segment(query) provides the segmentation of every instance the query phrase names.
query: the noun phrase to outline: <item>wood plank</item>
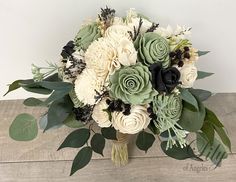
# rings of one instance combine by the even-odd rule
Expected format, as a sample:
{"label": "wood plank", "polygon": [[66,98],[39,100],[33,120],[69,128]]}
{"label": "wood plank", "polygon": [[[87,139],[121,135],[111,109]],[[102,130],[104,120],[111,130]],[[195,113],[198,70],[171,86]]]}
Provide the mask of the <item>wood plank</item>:
{"label": "wood plank", "polygon": [[124,167],[114,167],[110,160],[92,160],[90,164],[78,172],[74,176],[68,177],[71,165],[71,161],[32,162],[22,163],[0,163],[0,181],[3,182],[63,182],[67,181],[74,182],[82,181],[97,182],[106,182],[110,181],[115,182],[130,182],[134,181],[141,182],[187,182],[185,181],[197,182],[201,181],[208,182],[220,182],[224,181],[231,182],[235,182],[236,176],[236,155],[230,155],[228,160],[223,161],[223,167],[220,167],[214,170],[214,166],[208,162],[199,162],[191,160],[179,161],[165,157],[147,158],[138,158],[132,159],[128,165]]}
{"label": "wood plank", "polygon": [[[8,135],[8,129],[12,121],[17,114],[24,112],[30,113],[38,117],[43,113],[44,113],[44,109],[26,107],[22,105],[22,100],[12,100],[8,101],[0,101],[0,116],[1,120],[0,125],[0,162],[33,161],[44,161],[67,160],[72,160],[77,152],[77,149],[65,149],[58,152],[56,150],[60,144],[64,139],[73,129],[65,127],[56,130],[52,130],[45,133],[39,132],[38,137],[34,140],[30,142],[17,142],[10,139]],[[212,110],[216,112],[219,117],[225,125],[228,131],[230,137],[232,141],[232,151],[236,154],[236,131],[236,126],[235,122],[236,114],[236,105],[234,102],[236,99],[236,94],[217,94],[210,98],[206,103]],[[164,156],[160,149],[158,142],[155,142],[154,146],[149,150],[147,154],[141,151],[136,148],[134,143],[136,139],[133,139],[129,147],[130,156],[137,157],[145,157]],[[109,141],[104,151],[105,159],[110,158],[111,145]],[[99,155],[94,155],[93,158],[96,159],[101,158]]]}

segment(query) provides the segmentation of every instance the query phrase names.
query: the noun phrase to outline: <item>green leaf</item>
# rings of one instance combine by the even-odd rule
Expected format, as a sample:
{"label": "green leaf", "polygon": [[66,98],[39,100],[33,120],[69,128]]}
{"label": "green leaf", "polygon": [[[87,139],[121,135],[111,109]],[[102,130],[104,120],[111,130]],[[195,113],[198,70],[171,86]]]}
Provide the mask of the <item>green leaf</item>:
{"label": "green leaf", "polygon": [[4,96],[8,94],[8,93],[17,89],[21,87],[20,83],[31,83],[34,81],[31,79],[27,80],[17,80],[10,84],[9,87],[8,91],[4,94]]}
{"label": "green leaf", "polygon": [[227,146],[230,151],[231,151],[231,144],[230,140],[225,131],[224,128],[216,126],[214,126],[215,129],[217,133],[221,139],[221,140],[225,146]]}
{"label": "green leaf", "polygon": [[68,95],[67,95],[61,99],[54,101],[50,106],[48,112],[48,121],[47,126],[44,131],[57,125],[62,125],[66,118],[68,117],[72,110],[73,106],[73,104]]}
{"label": "green leaf", "polygon": [[181,97],[184,101],[188,103],[192,106],[194,107],[194,109],[198,111],[199,110],[198,105],[198,103],[194,96],[187,90],[189,89],[184,89],[180,88],[181,96]]}
{"label": "green leaf", "polygon": [[47,121],[48,123],[47,118],[48,117],[47,114],[45,114],[41,116],[39,120],[39,127],[41,130],[45,130],[45,129],[47,125]]}
{"label": "green leaf", "polygon": [[59,77],[58,78],[58,73],[55,73],[51,75],[44,79],[43,81],[56,82],[61,81]]}
{"label": "green leaf", "polygon": [[104,138],[112,140],[117,140],[116,134],[116,130],[112,127],[107,127],[109,128],[101,128],[101,132],[104,137]]}
{"label": "green leaf", "polygon": [[37,137],[38,132],[38,128],[36,119],[31,115],[26,113],[25,113],[18,115],[14,120],[11,125],[9,129],[9,134],[11,138],[17,141],[28,141],[32,140]]}
{"label": "green leaf", "polygon": [[155,140],[155,137],[151,134],[144,131],[141,131],[138,135],[136,141],[136,145],[139,149],[144,151],[147,152],[148,150],[153,144]]}
{"label": "green leaf", "polygon": [[210,122],[209,121],[205,121],[201,129],[201,131],[205,134],[207,138],[211,145],[212,144],[213,144],[215,134],[214,129],[214,128]]}
{"label": "green leaf", "polygon": [[194,89],[192,87],[189,91],[196,97],[201,101],[204,101],[208,99],[212,94],[211,92],[206,90],[200,89]]}
{"label": "green leaf", "polygon": [[206,108],[206,115],[205,119],[206,121],[210,121],[213,125],[220,127],[224,127],[224,126],[219,120],[215,114],[215,113],[210,110],[211,109]]}
{"label": "green leaf", "polygon": [[9,85],[8,91],[2,96],[5,96],[10,92],[15,90],[21,87],[19,84],[22,80],[17,80],[15,81]]}
{"label": "green leaf", "polygon": [[195,112],[190,109],[187,102],[183,102],[183,107],[182,114],[179,121],[178,122],[181,127],[185,130],[189,131],[190,132],[195,132],[201,129],[203,125],[205,116],[205,108],[201,101],[196,98],[198,103],[199,111]]}
{"label": "green leaf", "polygon": [[[164,139],[168,139],[170,137],[169,134],[168,130],[165,131],[160,134],[160,138],[161,137]],[[174,131],[172,131],[174,130],[170,128],[169,130],[170,132],[171,137],[175,137],[176,135]]]}
{"label": "green leaf", "polygon": [[182,148],[180,146],[174,145],[173,144],[172,148],[168,148],[168,150],[166,150],[167,146],[167,141],[163,141],[161,144],[161,147],[164,153],[168,156],[178,160],[183,160],[188,158],[192,158],[199,159],[194,153],[190,145],[188,145]]}
{"label": "green leaf", "polygon": [[50,103],[63,97],[69,93],[73,88],[73,85],[71,83],[61,82],[47,82],[45,81],[41,83],[41,86],[48,89],[54,90],[52,94],[45,100],[45,103]]}
{"label": "green leaf", "polygon": [[227,157],[228,155],[223,145],[215,138],[214,139],[213,144],[210,144],[210,143],[207,138],[205,134],[200,132],[198,133],[197,134],[197,148],[200,154],[200,156],[204,156],[208,159],[209,158],[212,162],[218,166],[221,163],[222,159],[228,158]]}
{"label": "green leaf", "polygon": [[214,74],[215,73],[211,73],[202,71],[198,71],[197,74],[198,74],[197,79],[202,79],[210,76]]}
{"label": "green leaf", "polygon": [[73,128],[80,128],[86,125],[80,121],[76,120],[75,115],[74,113],[70,113],[69,115],[63,123],[65,125],[68,127]]}
{"label": "green leaf", "polygon": [[223,143],[227,146],[230,151],[231,151],[231,144],[230,140],[225,131],[224,128],[223,124],[222,124],[214,113],[210,110],[206,108],[206,113],[205,122],[207,122],[212,125],[211,126],[217,133],[221,139]]}
{"label": "green leaf", "polygon": [[160,131],[158,129],[155,125],[153,121],[151,121],[148,126],[148,128],[152,131],[154,135],[160,134]]}
{"label": "green leaf", "polygon": [[71,176],[77,171],[80,169],[81,169],[87,165],[90,161],[92,157],[92,151],[91,147],[87,146],[89,147],[85,147],[80,150],[74,159],[73,162],[70,175]]}
{"label": "green leaf", "polygon": [[29,92],[40,94],[45,95],[49,95],[52,91],[51,90],[39,87],[32,88],[34,87],[30,88],[32,87],[24,87],[22,86],[23,89]]}
{"label": "green leaf", "polygon": [[211,51],[199,51],[197,52],[199,57],[205,55],[209,53]]}
{"label": "green leaf", "polygon": [[[41,130],[45,130],[46,127],[48,122],[48,117],[47,113],[43,115],[42,115],[39,120],[39,126]],[[62,126],[62,124],[60,125],[56,125],[50,128],[49,130],[52,129],[57,129]]]}
{"label": "green leaf", "polygon": [[43,101],[40,101],[42,100],[35,98],[32,97],[25,99],[23,103],[24,105],[29,106],[46,106]]}
{"label": "green leaf", "polygon": [[103,157],[103,150],[105,146],[105,140],[103,136],[101,134],[97,133],[95,134],[94,134],[91,140],[91,146],[93,151],[97,153],[102,155]]}
{"label": "green leaf", "polygon": [[78,129],[69,134],[63,142],[58,149],[59,150],[66,147],[77,148],[82,147],[88,140],[90,136],[90,130],[85,128],[81,128],[83,129]]}

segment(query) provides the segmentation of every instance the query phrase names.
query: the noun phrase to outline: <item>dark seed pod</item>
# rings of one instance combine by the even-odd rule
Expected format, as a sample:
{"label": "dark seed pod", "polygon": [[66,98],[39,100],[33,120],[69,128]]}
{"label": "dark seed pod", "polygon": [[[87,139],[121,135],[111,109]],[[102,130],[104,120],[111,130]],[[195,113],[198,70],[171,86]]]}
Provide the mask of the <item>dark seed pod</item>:
{"label": "dark seed pod", "polygon": [[169,55],[172,59],[173,58],[176,56],[176,53],[174,52],[170,52]]}
{"label": "dark seed pod", "polygon": [[153,109],[150,107],[148,107],[147,110],[148,113],[153,113]]}
{"label": "dark seed pod", "polygon": [[179,61],[178,64],[179,67],[181,67],[185,64],[184,63],[183,61]]}
{"label": "dark seed pod", "polygon": [[186,52],[190,50],[191,49],[187,46],[185,46],[184,48],[184,52],[185,50]]}
{"label": "dark seed pod", "polygon": [[184,58],[189,59],[190,59],[190,55],[187,51],[185,54],[184,52]]}

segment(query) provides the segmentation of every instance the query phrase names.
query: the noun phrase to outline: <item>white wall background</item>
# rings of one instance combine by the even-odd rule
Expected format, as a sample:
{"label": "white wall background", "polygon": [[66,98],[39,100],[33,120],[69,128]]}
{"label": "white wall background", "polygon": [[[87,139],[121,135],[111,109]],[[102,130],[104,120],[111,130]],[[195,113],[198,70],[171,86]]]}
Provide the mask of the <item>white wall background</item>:
{"label": "white wall background", "polygon": [[236,92],[236,83],[235,79],[236,71],[236,23],[235,19],[236,15],[236,0],[0,0],[0,99],[17,99],[26,98],[29,94],[21,90],[16,91],[3,98],[2,96],[7,90],[6,85],[17,79],[31,78],[31,63],[43,66],[45,60],[52,61],[59,61],[61,49],[68,40],[73,39],[84,19],[97,17],[96,16],[102,6],[108,5],[116,9],[118,15],[124,15],[127,9],[131,7],[136,9],[162,25],[165,26],[169,24],[175,26],[178,24],[192,27],[192,39],[193,45],[201,50],[211,50],[211,53],[201,58],[198,63],[199,69],[216,73],[212,77],[198,82],[195,87],[207,89],[216,92]]}

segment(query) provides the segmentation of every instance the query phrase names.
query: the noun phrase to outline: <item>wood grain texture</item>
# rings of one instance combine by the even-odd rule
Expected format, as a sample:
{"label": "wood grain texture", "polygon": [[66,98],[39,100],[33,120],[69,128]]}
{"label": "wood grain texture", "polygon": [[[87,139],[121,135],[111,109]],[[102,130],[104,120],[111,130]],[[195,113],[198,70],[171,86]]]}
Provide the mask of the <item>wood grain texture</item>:
{"label": "wood grain texture", "polygon": [[[30,142],[17,142],[10,139],[8,133],[8,129],[13,119],[20,113],[29,113],[38,118],[46,110],[38,108],[23,107],[22,100],[0,101],[0,182],[35,182],[48,181],[52,182],[77,181],[150,181],[189,181],[190,179],[193,181],[223,181],[227,176],[227,181],[235,181],[236,177],[236,122],[236,94],[216,94],[205,103],[209,108],[215,112],[224,124],[231,139],[232,145],[232,154],[224,162],[222,167],[215,170],[196,172],[197,168],[204,167],[213,167],[208,163],[201,163],[189,160],[183,161],[177,161],[166,157],[161,151],[157,140],[152,148],[146,154],[135,147],[135,138],[132,139],[129,146],[129,151],[131,159],[129,164],[123,168],[114,167],[110,160],[111,142],[107,142],[104,154],[104,158],[97,154],[93,154],[93,160],[89,165],[74,176],[68,178],[69,171],[71,166],[71,162],[79,149],[64,149],[57,152],[57,148],[64,139],[73,129],[67,127],[63,127],[56,130],[51,130],[45,133],[39,132],[38,137],[34,140]],[[191,169],[184,170],[187,165]]]}

